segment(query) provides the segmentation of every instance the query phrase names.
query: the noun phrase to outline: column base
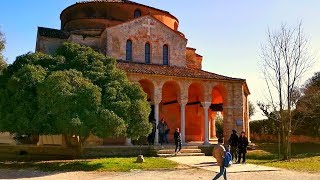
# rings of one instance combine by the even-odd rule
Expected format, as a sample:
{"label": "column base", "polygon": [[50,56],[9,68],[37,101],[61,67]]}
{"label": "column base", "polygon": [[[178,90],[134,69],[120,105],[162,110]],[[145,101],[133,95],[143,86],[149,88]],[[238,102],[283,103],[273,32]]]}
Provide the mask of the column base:
{"label": "column base", "polygon": [[206,141],[202,144],[205,145],[212,145],[208,142]]}

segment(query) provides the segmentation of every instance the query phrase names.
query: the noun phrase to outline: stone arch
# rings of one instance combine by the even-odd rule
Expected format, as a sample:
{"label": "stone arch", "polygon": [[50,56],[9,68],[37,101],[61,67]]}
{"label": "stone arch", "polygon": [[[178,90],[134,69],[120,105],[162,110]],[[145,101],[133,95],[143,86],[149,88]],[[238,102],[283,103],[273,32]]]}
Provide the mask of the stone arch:
{"label": "stone arch", "polygon": [[186,140],[187,142],[194,141],[203,141],[204,139],[204,109],[201,104],[201,102],[204,102],[205,96],[204,85],[198,82],[192,82],[188,88],[188,102],[185,109],[186,113]]}
{"label": "stone arch", "polygon": [[[227,95],[228,95],[226,87],[222,84],[218,84],[214,86],[211,91],[211,102],[212,106],[209,116],[209,121],[210,127],[209,125],[210,131],[209,137],[210,139],[214,139],[217,137],[223,137],[223,134],[219,132],[218,131],[219,134],[215,133],[219,130],[217,128],[216,130],[217,124],[219,122],[216,121],[219,114],[220,115],[221,115],[223,119],[223,123],[225,126],[225,120],[226,122],[224,107],[226,107],[228,103],[227,98],[228,98]],[[225,129],[223,125],[223,130]]]}
{"label": "stone arch", "polygon": [[162,119],[163,118],[166,122],[170,130],[169,135],[169,141],[173,143],[173,133],[175,128],[181,128],[180,126],[181,122],[180,111],[180,106],[179,102],[181,94],[181,87],[177,81],[168,81],[163,84],[162,89],[162,99],[160,104],[159,113],[160,119]]}
{"label": "stone arch", "polygon": [[142,79],[138,81],[143,90],[147,95],[147,100],[150,102],[154,102],[154,95],[155,87],[152,81],[147,79]]}

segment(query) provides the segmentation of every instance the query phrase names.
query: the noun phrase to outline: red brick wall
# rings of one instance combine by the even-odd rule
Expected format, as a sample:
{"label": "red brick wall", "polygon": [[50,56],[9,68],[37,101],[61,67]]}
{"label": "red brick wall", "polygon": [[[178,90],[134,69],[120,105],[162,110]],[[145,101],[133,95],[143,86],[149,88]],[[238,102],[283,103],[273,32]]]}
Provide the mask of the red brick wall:
{"label": "red brick wall", "polygon": [[[320,137],[312,137],[300,135],[292,135],[290,138],[290,142],[295,143],[320,143]],[[265,134],[255,134],[251,133],[251,140],[254,141],[260,141],[273,142],[277,142],[278,138],[277,139],[277,135]]]}

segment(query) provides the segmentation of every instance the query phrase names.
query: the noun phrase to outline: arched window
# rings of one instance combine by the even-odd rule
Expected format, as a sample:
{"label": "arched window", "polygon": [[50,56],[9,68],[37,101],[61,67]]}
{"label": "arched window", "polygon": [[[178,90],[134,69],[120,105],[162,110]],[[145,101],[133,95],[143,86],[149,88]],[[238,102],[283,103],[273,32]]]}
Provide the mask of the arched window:
{"label": "arched window", "polygon": [[131,40],[127,40],[126,45],[126,60],[131,61],[132,59],[132,41]]}
{"label": "arched window", "polygon": [[141,11],[137,9],[137,10],[134,11],[134,18],[137,18],[141,16]]}
{"label": "arched window", "polygon": [[145,62],[146,64],[150,64],[151,58],[151,54],[150,45],[151,44],[147,43],[145,45]]}
{"label": "arched window", "polygon": [[168,45],[164,45],[163,48],[163,65],[168,65],[169,63],[169,49]]}

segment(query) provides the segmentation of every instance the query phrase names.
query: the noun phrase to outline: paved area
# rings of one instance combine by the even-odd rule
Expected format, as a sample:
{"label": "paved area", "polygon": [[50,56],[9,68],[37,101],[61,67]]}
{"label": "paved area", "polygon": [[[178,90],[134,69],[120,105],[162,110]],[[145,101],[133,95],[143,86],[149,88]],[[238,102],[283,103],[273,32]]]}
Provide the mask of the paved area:
{"label": "paved area", "polygon": [[[214,158],[210,156],[191,156],[193,157],[188,156],[190,157],[174,157],[166,158],[173,161],[190,166],[199,168],[215,172],[219,172],[219,166],[217,166],[215,158]],[[227,171],[231,173],[244,172],[251,172],[270,171],[278,171],[281,169],[270,167],[262,166],[250,164],[233,164],[232,166],[227,169]]]}
{"label": "paved area", "polygon": [[[178,180],[211,180],[216,173],[196,168],[189,168],[187,169],[182,169],[163,171],[134,171],[122,173],[91,172],[62,172],[50,173],[38,171],[30,170],[6,170],[0,169],[0,179],[5,179],[46,180],[113,180]],[[320,180],[320,174],[314,174],[295,172],[282,170],[280,171],[270,171],[252,172],[248,172],[230,173],[227,175],[229,180],[256,180],[254,179],[263,180]]]}

